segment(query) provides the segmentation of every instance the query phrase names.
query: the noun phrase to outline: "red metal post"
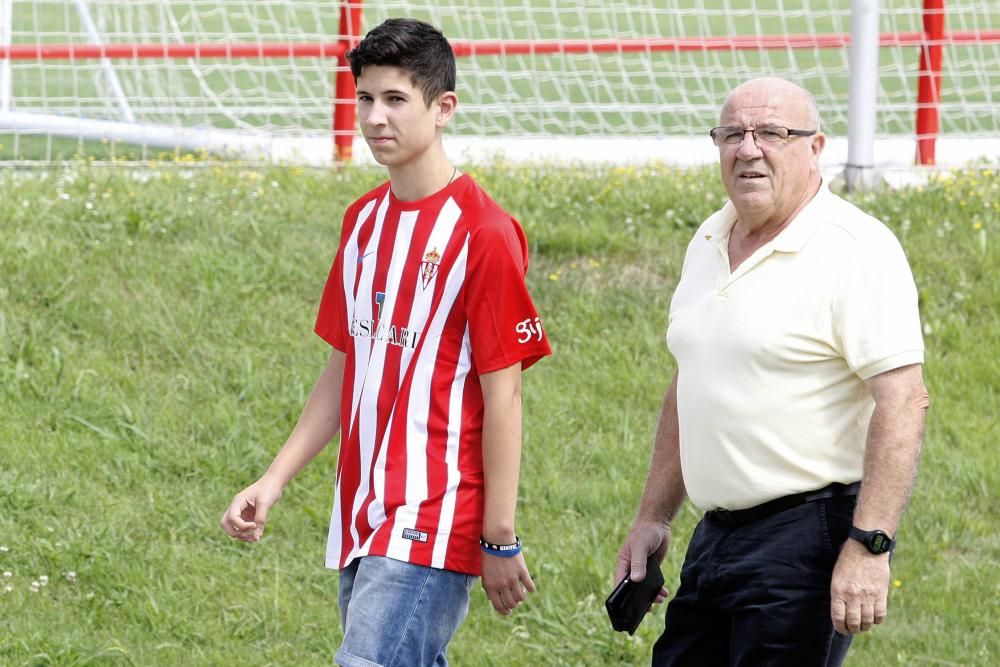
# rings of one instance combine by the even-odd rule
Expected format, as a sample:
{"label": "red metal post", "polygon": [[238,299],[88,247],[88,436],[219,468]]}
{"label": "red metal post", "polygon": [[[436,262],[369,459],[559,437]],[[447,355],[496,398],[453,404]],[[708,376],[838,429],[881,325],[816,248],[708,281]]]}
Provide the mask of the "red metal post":
{"label": "red metal post", "polygon": [[935,144],[939,129],[939,120],[938,107],[940,99],[941,75],[943,44],[945,37],[945,0],[924,0],[923,24],[924,28],[924,41],[920,51],[920,63],[916,123],[917,147],[915,160],[918,165],[935,165]]}
{"label": "red metal post", "polygon": [[[335,81],[335,95],[333,113],[334,161],[347,162],[351,159],[356,120],[356,91],[354,79],[345,59],[341,57]],[[362,14],[362,0],[343,0],[340,12],[340,43],[344,46],[344,54],[360,41]]]}

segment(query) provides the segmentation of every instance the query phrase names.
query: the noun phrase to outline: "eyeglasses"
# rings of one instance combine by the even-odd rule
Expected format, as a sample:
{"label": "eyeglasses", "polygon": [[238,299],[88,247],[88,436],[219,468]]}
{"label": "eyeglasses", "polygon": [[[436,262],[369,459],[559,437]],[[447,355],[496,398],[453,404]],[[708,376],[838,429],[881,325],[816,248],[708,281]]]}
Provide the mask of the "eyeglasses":
{"label": "eyeglasses", "polygon": [[709,132],[715,146],[730,145],[742,145],[747,132],[752,133],[756,145],[768,144],[773,145],[786,141],[792,136],[812,136],[818,132],[814,130],[803,130],[793,129],[777,126],[762,126],[749,130],[738,127],[715,127]]}

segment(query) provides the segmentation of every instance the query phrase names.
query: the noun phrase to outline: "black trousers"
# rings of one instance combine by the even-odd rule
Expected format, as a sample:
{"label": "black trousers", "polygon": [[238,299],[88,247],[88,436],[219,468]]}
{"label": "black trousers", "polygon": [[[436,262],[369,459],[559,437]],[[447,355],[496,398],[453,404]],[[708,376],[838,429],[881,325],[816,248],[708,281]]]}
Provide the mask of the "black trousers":
{"label": "black trousers", "polygon": [[667,606],[664,632],[653,647],[652,666],[656,667],[768,666],[835,667],[843,663],[852,637],[835,633],[830,616],[830,586],[833,567],[851,525],[856,496],[839,496],[803,504],[741,526],[726,526],[706,515],[696,528],[688,548],[677,593]]}

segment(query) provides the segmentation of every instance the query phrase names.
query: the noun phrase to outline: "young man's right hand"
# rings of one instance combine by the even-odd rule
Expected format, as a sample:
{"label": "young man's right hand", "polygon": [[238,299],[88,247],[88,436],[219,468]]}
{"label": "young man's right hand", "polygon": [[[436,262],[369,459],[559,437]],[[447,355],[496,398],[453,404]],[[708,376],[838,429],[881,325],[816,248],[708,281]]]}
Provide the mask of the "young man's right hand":
{"label": "young man's right hand", "polygon": [[222,516],[221,525],[224,531],[232,537],[247,542],[258,542],[262,535],[270,507],[278,501],[284,488],[281,484],[264,477],[235,495],[231,503]]}
{"label": "young man's right hand", "polygon": [[293,432],[262,477],[235,496],[221,519],[222,529],[232,537],[247,542],[256,542],[260,540],[270,507],[278,501],[285,486],[323,449],[340,428],[340,408],[342,381],[346,355],[337,349],[332,349],[328,362],[319,376]]}

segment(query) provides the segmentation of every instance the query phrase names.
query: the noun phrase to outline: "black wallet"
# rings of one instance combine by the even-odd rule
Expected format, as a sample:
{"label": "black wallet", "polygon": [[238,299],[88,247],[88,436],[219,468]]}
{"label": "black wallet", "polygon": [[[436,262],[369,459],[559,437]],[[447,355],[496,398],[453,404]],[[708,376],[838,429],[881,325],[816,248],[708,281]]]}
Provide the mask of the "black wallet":
{"label": "black wallet", "polygon": [[654,554],[650,554],[647,562],[645,579],[639,582],[634,582],[627,576],[618,584],[608,597],[605,603],[606,608],[613,627],[617,631],[626,631],[632,636],[664,584],[664,579],[658,562]]}

